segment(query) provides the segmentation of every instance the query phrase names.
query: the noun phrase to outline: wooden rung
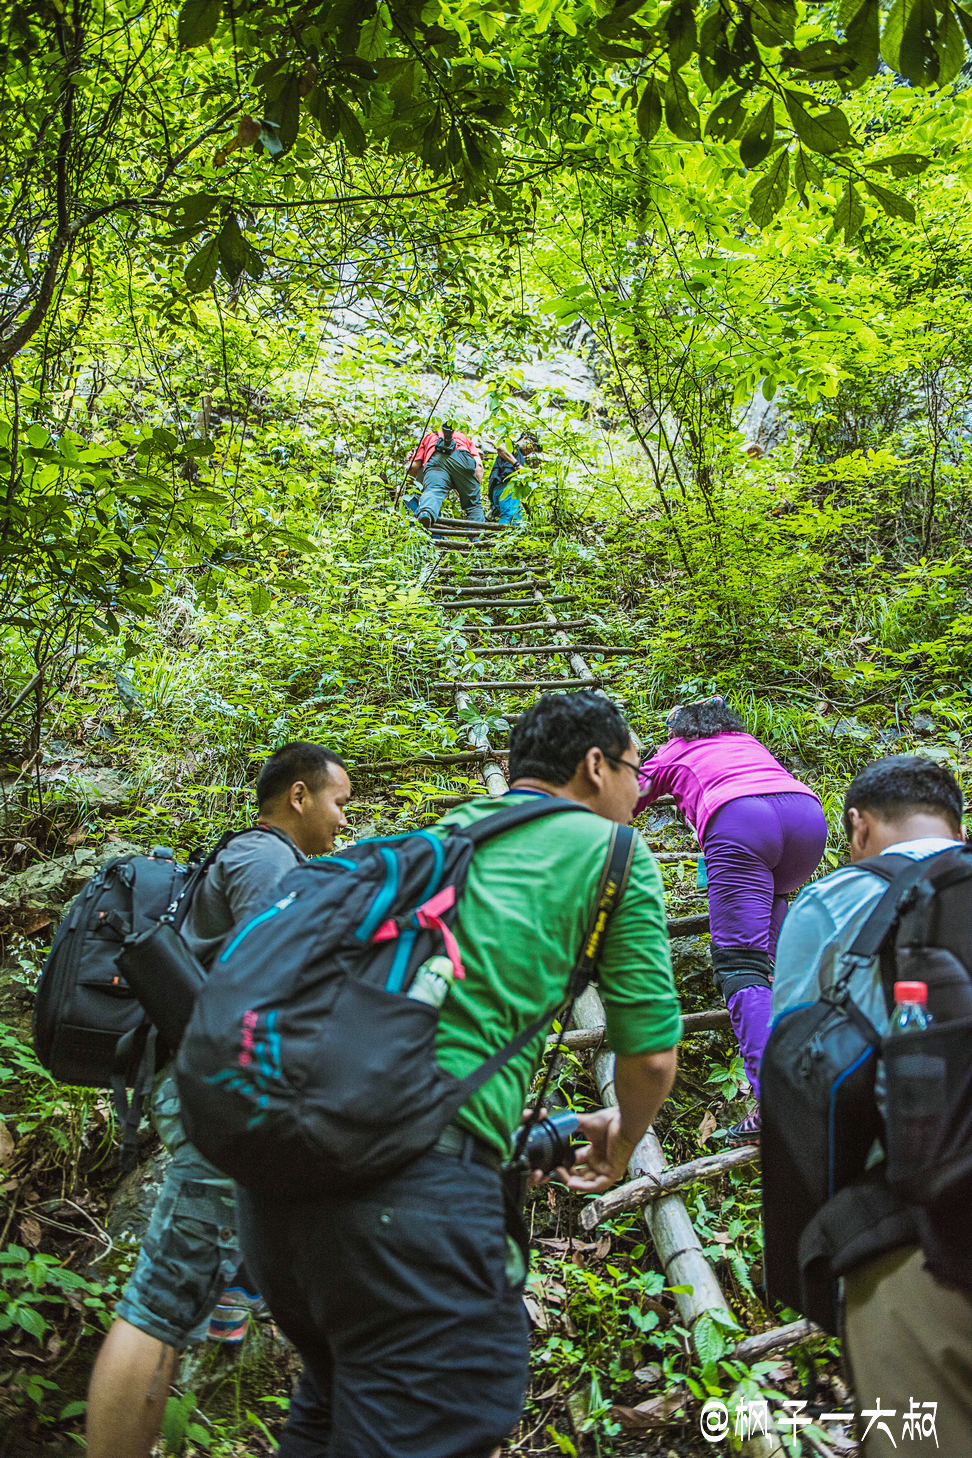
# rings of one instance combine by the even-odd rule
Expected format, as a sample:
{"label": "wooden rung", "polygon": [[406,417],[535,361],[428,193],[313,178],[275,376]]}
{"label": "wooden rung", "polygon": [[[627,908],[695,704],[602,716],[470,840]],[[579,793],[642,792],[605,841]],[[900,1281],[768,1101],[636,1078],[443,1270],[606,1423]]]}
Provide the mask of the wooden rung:
{"label": "wooden rung", "polygon": [[489,522],[474,522],[467,518],[456,518],[440,515],[434,525],[446,524],[452,526],[459,526],[466,528],[491,531],[495,532],[504,530],[504,524]]}
{"label": "wooden rung", "polygon": [[464,631],[486,634],[513,633],[535,631],[542,628],[550,632],[574,630],[590,626],[587,619],[578,619],[561,622],[549,623],[545,621],[507,624],[490,624],[486,625],[474,624],[465,625]]}
{"label": "wooden rung", "polygon": [[[501,599],[481,599],[443,602],[438,605],[447,610],[462,610],[472,608],[494,607],[510,608],[529,607],[536,610],[538,604],[536,599],[511,599],[505,600]],[[547,604],[571,602],[576,601],[577,595],[555,595],[544,599]]]}
{"label": "wooden rung", "polygon": [[497,756],[507,757],[509,751],[505,749],[491,751],[473,750],[440,755],[421,755],[408,759],[364,763],[356,763],[351,767],[356,771],[382,772],[387,770],[436,765],[447,765],[471,763],[482,763],[485,759]]}
{"label": "wooden rung", "polygon": [[585,1205],[581,1212],[580,1221],[584,1231],[589,1231],[606,1218],[638,1210],[651,1201],[700,1181],[717,1178],[727,1171],[760,1160],[760,1149],[758,1145],[752,1144],[695,1159],[679,1166],[667,1167],[656,1175],[648,1175],[628,1181]]}
{"label": "wooden rung", "polygon": [[439,692],[455,690],[460,691],[467,691],[479,689],[498,690],[544,689],[554,688],[590,687],[602,680],[603,675],[596,675],[590,679],[572,678],[537,680],[485,680],[463,681],[442,681],[431,684],[432,689]]}
{"label": "wooden rung", "polygon": [[670,938],[681,936],[705,933],[709,931],[709,914],[703,914],[670,919],[667,924],[668,934]]}
{"label": "wooden rung", "polygon": [[632,655],[643,654],[649,650],[632,647],[617,647],[595,644],[554,644],[550,645],[526,645],[497,648],[486,648],[472,647],[478,657],[555,654],[592,653],[623,655]]}
{"label": "wooden rung", "polygon": [[[696,1013],[682,1014],[683,1031],[685,1035],[731,1027],[728,1008],[718,1008]],[[577,1051],[598,1047],[603,1040],[605,1028],[570,1029],[559,1035],[553,1034],[547,1038],[547,1044],[551,1046],[558,1043],[570,1050]]]}
{"label": "wooden rung", "polygon": [[451,593],[466,593],[471,596],[475,594],[500,596],[505,593],[517,591],[521,589],[529,589],[545,585],[537,580],[528,577],[501,584],[477,584],[472,586],[464,587],[451,583],[443,584],[443,591]]}

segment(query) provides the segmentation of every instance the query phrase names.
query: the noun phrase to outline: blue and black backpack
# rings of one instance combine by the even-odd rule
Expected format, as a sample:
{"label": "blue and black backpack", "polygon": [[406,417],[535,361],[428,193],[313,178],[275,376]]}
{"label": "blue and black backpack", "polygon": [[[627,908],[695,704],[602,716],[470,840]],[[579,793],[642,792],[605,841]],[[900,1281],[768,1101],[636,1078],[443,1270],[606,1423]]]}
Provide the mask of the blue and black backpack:
{"label": "blue and black backpack", "polygon": [[[548,815],[590,811],[574,801],[550,798],[497,811],[472,825],[452,826],[444,837],[430,830],[358,842],[345,853],[301,864],[277,885],[273,902],[235,930],[213,964],[181,1043],[175,1067],[186,1133],[208,1159],[244,1186],[286,1197],[309,1196],[383,1177],[430,1148],[466,1099],[543,1031],[556,1009],[549,1010],[462,1080],[447,1072],[434,1057],[438,1009],[406,995],[417,970],[432,955],[445,950],[461,978],[461,959],[451,927],[473,852],[488,839]],[[630,828],[615,825],[590,924],[571,976],[567,997],[576,996],[593,975],[611,914],[623,894],[636,838]]]}

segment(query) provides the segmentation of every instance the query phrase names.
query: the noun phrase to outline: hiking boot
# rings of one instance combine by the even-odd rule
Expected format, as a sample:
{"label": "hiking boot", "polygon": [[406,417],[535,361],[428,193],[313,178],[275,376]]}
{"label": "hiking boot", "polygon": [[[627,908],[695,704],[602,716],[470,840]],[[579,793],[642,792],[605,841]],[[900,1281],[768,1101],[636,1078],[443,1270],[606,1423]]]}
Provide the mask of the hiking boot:
{"label": "hiking boot", "polygon": [[427,531],[431,531],[434,524],[435,520],[431,513],[426,510],[417,513],[417,519],[420,525]]}
{"label": "hiking boot", "polygon": [[236,1343],[242,1342],[245,1336],[249,1318],[264,1320],[269,1318],[269,1309],[262,1295],[249,1293],[243,1287],[232,1287],[225,1290],[211,1316],[207,1333],[208,1340]]}
{"label": "hiking boot", "polygon": [[760,1145],[761,1121],[758,1107],[738,1123],[731,1126],[725,1131],[725,1140],[727,1147],[740,1147],[751,1144]]}

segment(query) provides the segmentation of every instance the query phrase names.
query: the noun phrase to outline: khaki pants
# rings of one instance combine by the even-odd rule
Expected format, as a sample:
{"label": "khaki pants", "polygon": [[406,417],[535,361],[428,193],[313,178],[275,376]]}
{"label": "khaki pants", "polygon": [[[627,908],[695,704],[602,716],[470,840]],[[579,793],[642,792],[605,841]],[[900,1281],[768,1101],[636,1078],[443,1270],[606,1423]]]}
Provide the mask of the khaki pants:
{"label": "khaki pants", "polygon": [[[946,1458],[972,1454],[972,1298],[956,1288],[944,1285],[924,1270],[921,1248],[910,1247],[887,1254],[848,1276],[845,1282],[845,1326],[846,1354],[854,1386],[860,1436],[870,1427],[863,1444],[865,1458],[925,1458],[936,1453]],[[923,1404],[937,1403],[937,1410]]]}

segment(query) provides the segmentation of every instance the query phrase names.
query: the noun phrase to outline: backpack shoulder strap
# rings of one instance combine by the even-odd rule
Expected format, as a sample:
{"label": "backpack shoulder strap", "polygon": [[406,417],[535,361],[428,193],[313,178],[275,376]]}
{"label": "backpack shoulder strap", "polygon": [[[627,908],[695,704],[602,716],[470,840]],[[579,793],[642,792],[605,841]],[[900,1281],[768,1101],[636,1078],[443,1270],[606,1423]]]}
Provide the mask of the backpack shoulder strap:
{"label": "backpack shoulder strap", "polygon": [[[848,958],[869,962],[881,949],[888,935],[897,922],[900,912],[899,903],[904,893],[927,874],[929,858],[916,860],[902,856],[895,858],[909,863],[899,870],[872,912],[859,931],[847,954]],[[874,870],[873,866],[859,861],[856,868]],[[883,871],[877,872],[884,878]]]}
{"label": "backpack shoulder strap", "polygon": [[897,874],[913,863],[913,858],[899,853],[874,856],[841,868],[854,871],[865,872],[871,872],[887,883],[892,882]]}
{"label": "backpack shoulder strap", "polygon": [[449,827],[450,834],[460,835],[472,841],[477,846],[505,831],[547,816],[570,812],[594,813],[587,806],[571,800],[551,796],[540,800],[531,800],[526,803],[498,810],[468,826],[455,825]]}
{"label": "backpack shoulder strap", "polygon": [[255,833],[269,834],[283,841],[290,849],[294,849],[292,840],[286,833],[273,826],[261,823],[238,830],[224,832],[216,844],[200,859],[201,847],[194,851],[190,860],[190,871],[179,894],[166,911],[163,920],[172,920],[176,930],[180,929],[187,917],[194,897],[202,881],[223,850],[231,843],[242,836]]}
{"label": "backpack shoulder strap", "polygon": [[[610,922],[620,903],[628,881],[636,844],[636,833],[632,827],[614,824],[597,891],[579,953],[569,977],[565,1001],[569,998],[571,1006],[595,973]],[[450,1102],[450,1118],[467,1099],[532,1041],[549,1023],[553,1014],[545,1013],[461,1080]],[[572,802],[560,801],[569,808],[580,808]],[[539,1118],[540,1098],[533,1114]]]}

